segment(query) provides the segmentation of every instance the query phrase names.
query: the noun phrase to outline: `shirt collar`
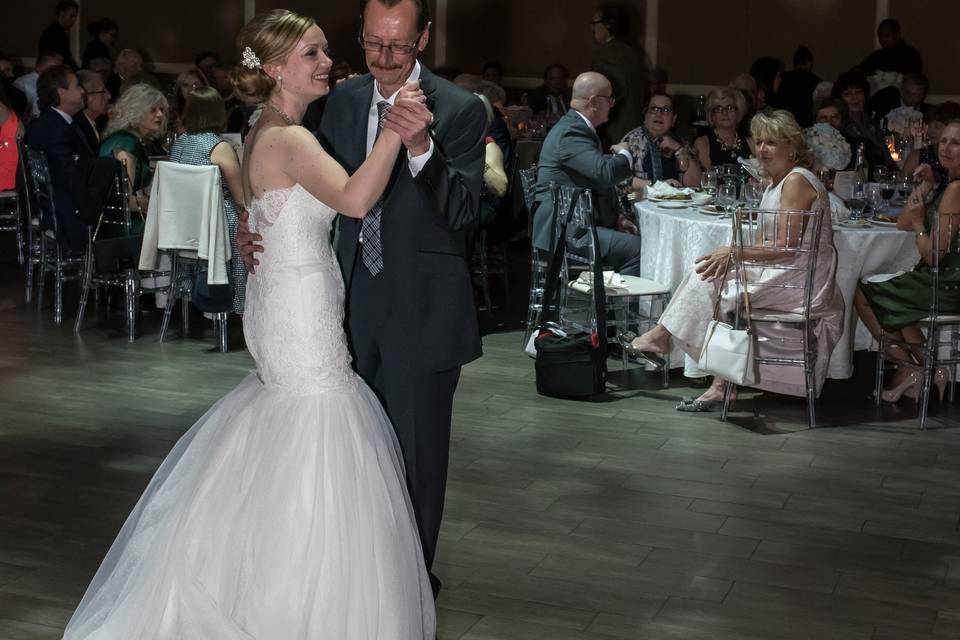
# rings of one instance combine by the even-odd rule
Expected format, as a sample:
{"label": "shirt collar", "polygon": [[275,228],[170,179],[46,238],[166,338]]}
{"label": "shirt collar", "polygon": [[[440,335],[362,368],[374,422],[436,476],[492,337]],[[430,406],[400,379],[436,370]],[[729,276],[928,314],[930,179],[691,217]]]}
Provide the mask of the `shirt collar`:
{"label": "shirt collar", "polygon": [[53,111],[59,114],[68,124],[72,124],[73,121],[73,117],[59,109],[55,107],[52,107]]}
{"label": "shirt collar", "polygon": [[592,123],[583,113],[576,109],[573,109],[584,121],[589,126],[591,130],[596,131],[596,129]]}
{"label": "shirt collar", "polygon": [[[380,101],[385,100],[392,105],[395,102],[399,89],[390,96],[389,97],[385,97],[380,93],[379,82],[374,79],[373,88],[373,96],[374,104]],[[406,79],[405,84],[411,82],[419,80],[421,73],[421,67],[419,61],[415,61],[415,65],[408,78]]]}

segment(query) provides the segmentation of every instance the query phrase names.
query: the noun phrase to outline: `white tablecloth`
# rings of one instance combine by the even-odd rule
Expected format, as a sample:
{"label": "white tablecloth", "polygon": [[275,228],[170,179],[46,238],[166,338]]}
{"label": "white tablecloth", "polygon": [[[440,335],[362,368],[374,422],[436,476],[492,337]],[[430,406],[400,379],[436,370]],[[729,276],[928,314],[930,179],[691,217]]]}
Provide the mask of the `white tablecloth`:
{"label": "white tablecloth", "polygon": [[[910,270],[919,260],[913,234],[891,228],[872,226],[863,228],[834,227],[834,241],[838,254],[837,281],[842,292],[846,308],[844,335],[833,351],[828,372],[830,378],[848,378],[852,376],[852,350],[871,348],[872,340],[866,329],[856,318],[853,308],[853,298],[858,282],[866,275]],[[732,232],[731,220],[699,213],[694,208],[668,209],[647,201],[635,204],[642,241],[641,270],[643,276],[668,285],[674,291],[692,267],[696,258],[723,244],[730,244]],[[682,360],[675,354],[671,361],[678,363]]]}

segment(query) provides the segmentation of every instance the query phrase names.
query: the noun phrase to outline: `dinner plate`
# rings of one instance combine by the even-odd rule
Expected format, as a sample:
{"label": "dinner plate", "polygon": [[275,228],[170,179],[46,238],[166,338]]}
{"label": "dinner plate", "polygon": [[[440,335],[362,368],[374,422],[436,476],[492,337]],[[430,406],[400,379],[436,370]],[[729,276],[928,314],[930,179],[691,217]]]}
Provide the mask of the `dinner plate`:
{"label": "dinner plate", "polygon": [[870,222],[864,219],[865,220],[846,220],[838,222],[837,226],[854,229],[863,229],[870,228],[871,226]]}
{"label": "dinner plate", "polygon": [[727,212],[721,209],[717,210],[713,210],[708,207],[700,207],[696,210],[701,214],[713,216],[724,216]]}
{"label": "dinner plate", "polygon": [[688,197],[684,199],[670,198],[665,198],[653,195],[655,196],[648,196],[648,199],[655,202],[661,202],[682,203],[689,204],[693,202],[693,197]]}
{"label": "dinner plate", "polygon": [[873,217],[869,218],[869,223],[877,226],[886,227],[896,227],[896,221],[891,221],[881,220]]}
{"label": "dinner plate", "polygon": [[656,205],[660,208],[671,209],[685,209],[690,207],[690,203],[681,201],[671,201],[655,201]]}

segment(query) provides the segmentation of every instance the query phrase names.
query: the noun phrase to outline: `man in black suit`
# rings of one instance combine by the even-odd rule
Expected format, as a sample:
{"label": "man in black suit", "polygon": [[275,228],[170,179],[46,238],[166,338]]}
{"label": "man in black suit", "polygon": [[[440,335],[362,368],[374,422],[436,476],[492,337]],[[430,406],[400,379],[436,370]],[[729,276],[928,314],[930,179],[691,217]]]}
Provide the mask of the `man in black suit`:
{"label": "man in black suit", "polygon": [[[428,570],[433,564],[442,514],[449,452],[453,398],[462,366],[482,355],[469,266],[470,239],[478,224],[478,210],[484,160],[485,109],[477,97],[434,75],[416,60],[429,41],[428,7],[423,0],[366,0],[360,41],[370,73],[338,83],[326,99],[318,135],[322,144],[351,174],[361,165],[375,142],[382,102],[391,103],[405,83],[418,80],[427,100],[421,112],[390,112],[406,125],[385,124],[399,133],[405,144],[381,201],[363,220],[340,217],[337,254],[347,287],[347,328],[356,370],[380,397],[391,419],[403,451],[409,487]],[[237,239],[248,265],[252,264],[253,236],[242,223]],[[435,594],[439,591],[440,581],[430,574]]]}
{"label": "man in black suit", "polygon": [[[96,155],[77,129],[72,124],[74,118],[84,107],[84,93],[76,75],[67,65],[59,65],[46,70],[38,78],[37,86],[40,114],[27,125],[26,144],[30,150],[44,152],[48,163],[54,192],[54,206],[61,244],[71,249],[81,250],[85,247],[87,239],[87,226],[77,220],[74,194],[79,190],[82,179],[81,168]],[[44,211],[45,224],[50,225],[50,211]]]}
{"label": "man in black suit", "polygon": [[76,71],[78,66],[72,55],[70,44],[69,32],[73,27],[77,19],[79,11],[79,4],[74,0],[60,0],[56,6],[57,20],[52,23],[44,30],[39,39],[37,50],[41,52],[50,51],[60,54],[64,64],[68,65],[72,70]]}
{"label": "man in black suit", "polygon": [[543,76],[543,84],[527,93],[527,105],[537,114],[546,114],[552,125],[569,110],[571,95],[571,89],[569,85],[569,72],[565,66],[559,63],[552,63],[545,68]]}
{"label": "man in black suit", "polygon": [[111,95],[107,89],[101,75],[95,72],[81,69],[78,73],[78,78],[85,95],[84,107],[74,120],[74,125],[80,131],[90,148],[96,153],[99,149],[101,129],[99,122],[105,121],[109,108]]}
{"label": "man in black suit", "polygon": [[621,148],[614,154],[604,153],[596,128],[607,121],[613,100],[611,83],[600,73],[588,72],[579,75],[573,85],[571,108],[547,135],[538,162],[538,177],[536,189],[533,228],[533,243],[536,248],[547,252],[553,249],[555,241],[555,215],[550,183],[591,189],[601,255],[605,264],[623,274],[639,276],[641,243],[636,226],[620,213],[615,185],[632,177],[633,158],[629,151]]}
{"label": "man in black suit", "polygon": [[879,23],[877,30],[877,38],[881,47],[873,52],[857,66],[867,77],[879,71],[894,71],[902,74],[922,72],[923,64],[922,58],[918,51],[902,39],[901,27],[897,19],[887,18]]}
{"label": "man in black suit", "polygon": [[867,108],[868,112],[872,113],[876,119],[881,119],[894,109],[902,107],[910,107],[920,112],[926,118],[931,108],[926,99],[929,88],[929,80],[921,73],[909,73],[904,75],[901,88],[892,85],[884,88],[871,95],[868,101]]}

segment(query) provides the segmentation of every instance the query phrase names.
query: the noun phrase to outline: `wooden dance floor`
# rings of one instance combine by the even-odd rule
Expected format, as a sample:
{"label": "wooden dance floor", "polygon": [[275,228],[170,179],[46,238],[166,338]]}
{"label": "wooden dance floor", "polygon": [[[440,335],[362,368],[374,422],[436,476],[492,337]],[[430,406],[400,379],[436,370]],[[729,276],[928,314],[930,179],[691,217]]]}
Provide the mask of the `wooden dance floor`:
{"label": "wooden dance floor", "polygon": [[[641,638],[735,640],[834,638],[839,639],[908,640],[960,638],[960,409],[933,403],[932,430],[919,432],[912,404],[875,409],[869,398],[871,358],[858,358],[859,379],[829,383],[819,410],[823,428],[803,429],[803,402],[793,398],[742,398],[731,423],[720,423],[716,414],[679,414],[672,409],[679,397],[700,392],[678,375],[667,391],[657,386],[658,376],[611,363],[611,379],[623,389],[596,403],[544,399],[534,392],[532,361],[521,353],[518,332],[486,335],[484,359],[465,368],[457,397],[446,511],[436,570],[446,585],[438,602],[441,640],[600,640]],[[145,314],[142,337],[128,345],[122,334],[122,312],[95,308],[80,336],[72,334],[75,301],[69,297],[63,327],[53,326],[51,310],[25,309],[19,272],[6,268],[0,288],[0,640],[58,639],[89,579],[150,476],[179,436],[253,367],[247,352],[209,353],[213,336],[157,344],[158,314]]]}

